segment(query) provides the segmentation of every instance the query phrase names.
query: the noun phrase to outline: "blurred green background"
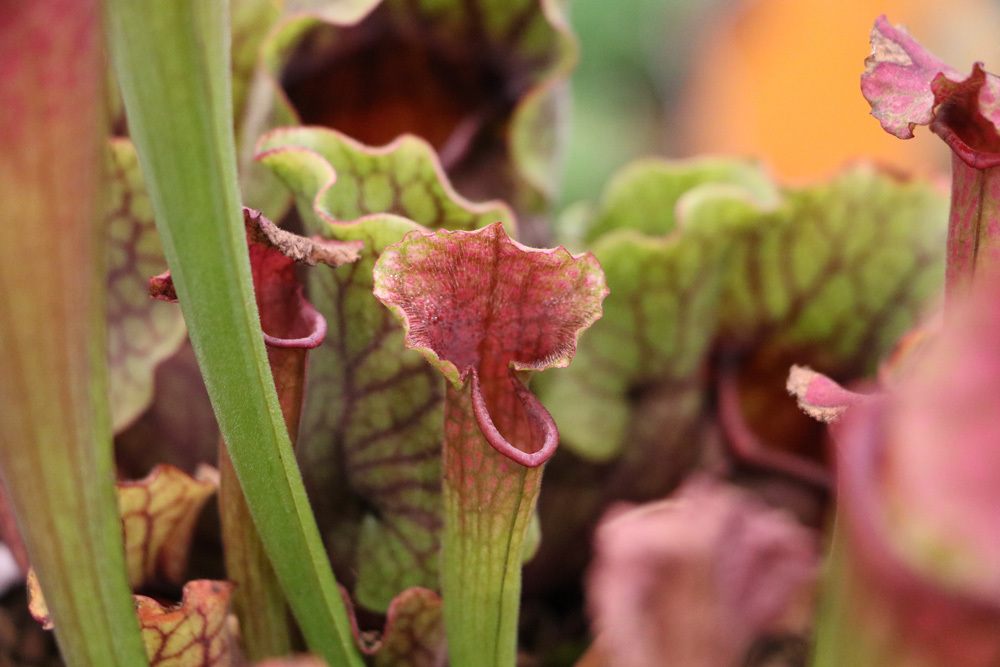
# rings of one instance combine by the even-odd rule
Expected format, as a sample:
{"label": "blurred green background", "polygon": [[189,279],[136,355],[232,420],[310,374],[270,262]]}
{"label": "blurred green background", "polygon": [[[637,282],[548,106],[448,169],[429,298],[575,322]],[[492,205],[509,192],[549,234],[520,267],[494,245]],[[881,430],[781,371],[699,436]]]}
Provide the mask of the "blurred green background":
{"label": "blurred green background", "polygon": [[572,81],[574,107],[566,163],[563,203],[594,198],[611,172],[632,158],[640,155],[676,153],[669,144],[669,134],[661,130],[669,104],[678,98],[688,56],[695,42],[691,28],[701,25],[710,9],[722,1],[672,0],[574,0],[570,5],[570,18],[581,45],[580,60]]}

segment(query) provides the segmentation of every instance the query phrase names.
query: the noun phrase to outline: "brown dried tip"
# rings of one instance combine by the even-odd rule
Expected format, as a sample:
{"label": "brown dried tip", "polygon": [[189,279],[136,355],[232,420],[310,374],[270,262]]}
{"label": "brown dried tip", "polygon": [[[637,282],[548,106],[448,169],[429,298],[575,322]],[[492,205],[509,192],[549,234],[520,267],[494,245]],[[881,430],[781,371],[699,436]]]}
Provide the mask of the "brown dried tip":
{"label": "brown dried tip", "polygon": [[[346,242],[314,237],[303,237],[280,228],[268,219],[259,211],[244,207],[243,212],[247,241],[249,246],[260,246],[275,250],[294,262],[311,266],[322,264],[335,267],[358,261],[363,244],[359,241]],[[149,279],[149,296],[155,299],[172,302],[176,302],[178,298],[169,270]]]}
{"label": "brown dried tip", "polygon": [[363,244],[359,242],[348,242],[317,238],[303,237],[280,228],[268,219],[259,211],[244,207],[243,213],[248,243],[255,243],[272,247],[295,262],[309,265],[324,264],[334,267],[357,261]]}

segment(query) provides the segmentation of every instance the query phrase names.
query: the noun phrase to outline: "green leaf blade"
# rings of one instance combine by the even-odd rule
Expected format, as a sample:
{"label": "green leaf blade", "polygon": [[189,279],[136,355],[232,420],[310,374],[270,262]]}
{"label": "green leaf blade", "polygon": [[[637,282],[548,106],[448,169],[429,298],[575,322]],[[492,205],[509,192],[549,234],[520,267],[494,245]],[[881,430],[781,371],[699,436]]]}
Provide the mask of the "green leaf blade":
{"label": "green leaf blade", "polygon": [[147,664],[125,572],[124,549],[115,491],[107,392],[105,312],[105,225],[100,209],[104,154],[104,70],[102,54],[100,2],[74,0],[65,2],[7,3],[0,26],[0,102],[6,117],[0,132],[0,195],[5,203],[0,235],[0,341],[6,356],[0,379],[0,468],[27,550],[47,600],[63,660],[72,667],[92,665],[127,667]]}
{"label": "green leaf blade", "polygon": [[266,357],[251,282],[238,190],[228,71],[228,34],[225,3],[136,3],[118,0],[109,3],[113,51],[132,132],[152,199],[169,266],[213,406],[256,525],[309,646],[333,664],[359,665],[342,599],[328,565],[285,428]]}

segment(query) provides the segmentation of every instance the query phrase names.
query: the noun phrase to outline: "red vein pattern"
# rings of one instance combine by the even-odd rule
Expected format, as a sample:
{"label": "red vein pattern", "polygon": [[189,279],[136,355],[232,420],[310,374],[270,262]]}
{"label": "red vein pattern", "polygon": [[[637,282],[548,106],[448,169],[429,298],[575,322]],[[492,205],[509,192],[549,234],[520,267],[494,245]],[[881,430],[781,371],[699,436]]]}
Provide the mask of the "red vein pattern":
{"label": "red vein pattern", "polygon": [[135,590],[154,582],[180,583],[184,577],[193,529],[202,508],[217,488],[217,473],[210,467],[202,466],[194,478],[174,466],[159,465],[148,476],[140,480],[118,482],[117,487],[125,541],[126,557],[130,585]]}
{"label": "red vein pattern", "polygon": [[[632,231],[639,219],[624,198],[625,213],[605,211],[604,232],[591,247],[604,266],[612,292],[605,305],[606,314],[584,338],[573,366],[538,378],[539,394],[561,425],[565,448],[587,459],[569,458],[549,472],[540,515],[560,517],[541,526],[545,537],[538,557],[528,566],[531,580],[547,587],[571,580],[586,563],[594,516],[613,500],[643,501],[664,496],[696,464],[699,453],[718,447],[718,396],[708,374],[724,368],[742,378],[735,401],[749,427],[764,444],[815,457],[804,462],[820,467],[822,435],[784,391],[789,366],[805,363],[843,383],[875,372],[879,362],[930,304],[941,283],[947,201],[937,191],[919,182],[909,182],[861,165],[844,172],[828,184],[785,190],[772,207],[744,210],[744,221],[729,228],[695,228],[721,196],[699,186],[683,196],[685,205],[642,221],[643,229],[664,229],[665,236]],[[649,163],[665,182],[660,189],[669,192],[691,176],[674,164]],[[634,179],[653,188],[641,164],[630,168]],[[740,463],[739,472],[761,470]]]}
{"label": "red vein pattern", "polygon": [[307,392],[298,451],[308,489],[338,574],[361,606],[384,611],[397,593],[411,586],[438,588],[443,381],[419,354],[405,349],[400,325],[373,296],[372,267],[384,248],[421,224],[430,228],[473,229],[498,220],[512,221],[511,211],[497,202],[474,204],[455,194],[428,144],[414,137],[403,137],[385,147],[368,148],[338,133],[318,128],[291,128],[274,131],[261,139],[258,158],[279,175],[295,194],[309,232],[364,245],[359,263],[333,270],[309,273],[309,297],[330,324],[325,343],[311,353]]}
{"label": "red vein pattern", "polygon": [[229,602],[233,586],[225,581],[195,580],[185,584],[181,605],[166,607],[146,596],[136,596],[136,608],[151,667],[232,667],[237,664],[235,652],[235,638],[228,622]]}
{"label": "red vein pattern", "polygon": [[505,664],[508,653],[513,658],[525,533],[537,499],[543,463],[553,454],[559,438],[554,422],[517,373],[567,365],[575,352],[578,335],[601,316],[601,303],[607,293],[603,272],[591,254],[573,256],[563,248],[536,251],[510,240],[499,223],[477,231],[413,232],[383,253],[375,267],[375,295],[405,324],[407,345],[421,352],[449,381],[445,402],[444,477],[445,538],[442,558],[446,624],[452,634],[451,658],[464,665],[478,650],[485,664]]}
{"label": "red vein pattern", "polygon": [[446,662],[445,634],[442,619],[442,599],[437,593],[425,588],[414,587],[406,589],[392,599],[386,613],[386,620],[381,633],[360,630],[348,599],[355,639],[361,651],[371,657],[370,663],[375,667],[439,667]]}
{"label": "red vein pattern", "polygon": [[116,139],[111,142],[109,150],[111,191],[108,208],[108,298],[107,303],[110,400],[114,430],[118,433],[135,420],[153,399],[153,374],[158,364],[177,350],[185,338],[183,318],[179,309],[148,299],[147,279],[165,270],[166,266],[153,218],[152,209],[141,176],[134,148],[128,139]]}

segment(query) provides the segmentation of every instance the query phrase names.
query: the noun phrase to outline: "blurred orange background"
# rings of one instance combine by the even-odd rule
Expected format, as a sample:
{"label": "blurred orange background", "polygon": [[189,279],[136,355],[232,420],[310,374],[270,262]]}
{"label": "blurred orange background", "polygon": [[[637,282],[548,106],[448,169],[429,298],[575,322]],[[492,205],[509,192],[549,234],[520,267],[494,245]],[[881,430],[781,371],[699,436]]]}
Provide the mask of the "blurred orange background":
{"label": "blurred orange background", "polygon": [[572,20],[581,38],[582,56],[574,87],[575,115],[567,161],[566,202],[594,197],[610,173],[623,162],[639,155],[658,154],[675,157],[704,153],[748,155],[762,159],[782,182],[799,183],[825,178],[851,160],[872,159],[905,172],[927,175],[948,173],[947,150],[924,130],[914,140],[902,141],[883,133],[858,88],[872,25],[879,13],[907,27],[924,45],[960,71],[968,71],[975,60],[985,61],[988,70],[1000,71],[1000,3],[995,0],[840,0],[619,0],[574,0],[570,6]]}

